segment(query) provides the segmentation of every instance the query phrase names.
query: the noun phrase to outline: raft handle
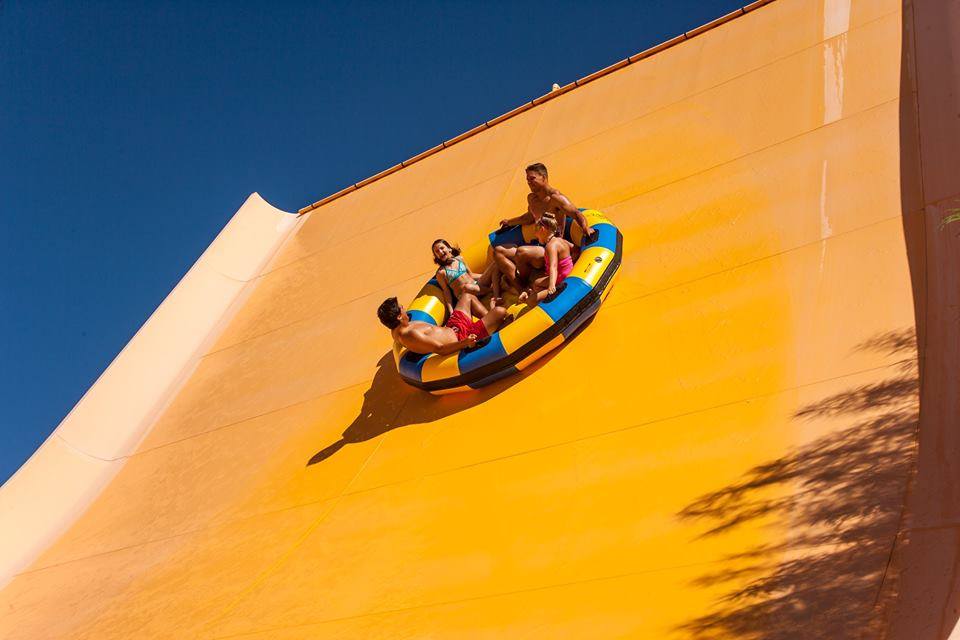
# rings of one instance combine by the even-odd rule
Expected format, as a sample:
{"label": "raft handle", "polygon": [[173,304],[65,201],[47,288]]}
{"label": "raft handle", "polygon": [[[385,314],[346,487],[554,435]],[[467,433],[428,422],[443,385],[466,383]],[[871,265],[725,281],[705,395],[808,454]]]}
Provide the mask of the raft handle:
{"label": "raft handle", "polygon": [[563,292],[567,285],[567,282],[561,282],[557,287],[554,293],[549,295],[544,299],[544,303],[548,303],[552,301]]}

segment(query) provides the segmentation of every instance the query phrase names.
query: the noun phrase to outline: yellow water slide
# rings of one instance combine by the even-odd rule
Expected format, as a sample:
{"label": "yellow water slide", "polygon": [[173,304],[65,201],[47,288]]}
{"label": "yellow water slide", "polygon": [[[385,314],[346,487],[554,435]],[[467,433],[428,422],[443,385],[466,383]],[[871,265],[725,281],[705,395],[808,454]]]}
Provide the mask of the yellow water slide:
{"label": "yellow water slide", "polygon": [[[295,217],[253,195],[173,292],[43,446],[0,491],[0,638],[10,639],[584,638],[947,639],[956,623],[960,523],[958,393],[960,270],[957,230],[939,222],[960,197],[960,4],[942,0],[778,0],[753,5],[552,93],[322,201]],[[592,322],[578,336],[522,372],[478,391],[436,397],[402,383],[375,309],[389,295],[408,301],[431,273],[430,242],[438,236],[467,245],[525,207],[524,165],[545,162],[553,182],[579,206],[603,210],[624,234],[623,259],[614,287]]]}

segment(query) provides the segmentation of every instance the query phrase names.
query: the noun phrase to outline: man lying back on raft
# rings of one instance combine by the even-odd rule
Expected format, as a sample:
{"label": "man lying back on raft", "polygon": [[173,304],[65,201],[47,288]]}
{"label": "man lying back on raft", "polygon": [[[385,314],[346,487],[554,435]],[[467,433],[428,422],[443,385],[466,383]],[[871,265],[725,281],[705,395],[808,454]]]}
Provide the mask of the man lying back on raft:
{"label": "man lying back on raft", "polygon": [[433,353],[444,355],[475,346],[478,340],[482,340],[500,328],[507,315],[507,310],[503,306],[495,305],[478,321],[473,321],[470,312],[475,299],[474,294],[464,293],[459,299],[455,308],[445,326],[439,327],[425,322],[411,320],[408,314],[398,302],[396,297],[386,299],[377,310],[377,314],[382,324],[391,330],[392,336],[403,346],[416,353]]}
{"label": "man lying back on raft", "polygon": [[[582,213],[565,195],[549,184],[547,167],[541,163],[535,163],[526,167],[526,180],[530,192],[527,197],[528,209],[525,214],[500,221],[501,228],[537,223],[548,211],[556,218],[559,236],[564,233],[567,215],[571,216],[580,227],[583,233],[582,243],[593,234],[593,230]],[[534,245],[520,247],[503,245],[495,248],[494,255],[495,262],[512,288],[520,289],[516,277],[526,280],[533,269],[543,269],[544,247]]]}

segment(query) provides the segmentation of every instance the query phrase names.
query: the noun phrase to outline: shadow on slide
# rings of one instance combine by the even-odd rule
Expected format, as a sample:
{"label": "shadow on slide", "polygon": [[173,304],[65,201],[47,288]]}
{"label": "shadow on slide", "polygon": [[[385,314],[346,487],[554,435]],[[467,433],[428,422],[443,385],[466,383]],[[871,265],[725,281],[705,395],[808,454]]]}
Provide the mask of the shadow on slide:
{"label": "shadow on slide", "polygon": [[348,444],[370,440],[390,431],[407,425],[428,423],[445,418],[475,406],[501,393],[537,371],[569,344],[575,336],[592,324],[594,318],[590,318],[569,338],[558,348],[547,354],[522,371],[477,390],[441,396],[435,396],[410,386],[403,382],[397,372],[392,353],[388,351],[378,361],[377,370],[369,388],[364,394],[364,400],[359,414],[344,431],[340,439],[314,454],[307,463],[308,467],[326,460]]}
{"label": "shadow on slide", "polygon": [[915,463],[918,416],[918,379],[913,328],[878,335],[856,349],[879,351],[904,357],[898,373],[876,383],[850,388],[799,409],[792,418],[799,422],[825,417],[845,419],[847,425],[781,457],[748,470],[739,481],[696,499],[678,514],[681,519],[699,521],[708,528],[701,539],[717,536],[747,523],[772,520],[790,527],[789,542],[773,545],[760,545],[728,558],[695,581],[701,587],[727,586],[713,611],[680,627],[692,639],[749,638],[753,640],[798,640],[817,637],[841,640],[880,636],[883,613],[897,595],[896,576],[888,574],[888,565],[896,538],[908,483]]}

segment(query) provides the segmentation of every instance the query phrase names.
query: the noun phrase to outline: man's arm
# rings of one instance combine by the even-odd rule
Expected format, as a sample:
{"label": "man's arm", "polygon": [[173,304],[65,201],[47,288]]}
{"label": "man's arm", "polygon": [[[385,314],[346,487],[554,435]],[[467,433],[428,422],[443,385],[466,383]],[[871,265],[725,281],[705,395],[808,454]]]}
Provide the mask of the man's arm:
{"label": "man's arm", "polygon": [[477,341],[475,334],[470,334],[466,339],[443,345],[433,352],[439,355],[447,355],[461,350],[465,348],[471,348],[475,346]]}
{"label": "man's arm", "polygon": [[527,199],[528,207],[525,213],[515,217],[501,220],[500,224],[502,229],[512,226],[533,224],[536,220],[530,209],[532,194],[528,194]]}
{"label": "man's arm", "polygon": [[449,343],[445,343],[437,338],[433,334],[425,335],[422,330],[414,330],[399,336],[400,343],[409,349],[417,353],[435,353],[439,355],[447,355],[468,347],[472,347],[476,345],[476,336],[470,335],[467,339]]}
{"label": "man's arm", "polygon": [[532,224],[535,221],[532,214],[529,211],[519,216],[512,218],[504,219],[500,221],[500,227],[504,228],[512,226]]}
{"label": "man's arm", "polygon": [[570,202],[569,198],[558,192],[553,196],[558,206],[565,214],[570,216],[575,220],[582,230],[584,238],[582,239],[581,244],[588,236],[592,235],[593,231],[582,212]]}

